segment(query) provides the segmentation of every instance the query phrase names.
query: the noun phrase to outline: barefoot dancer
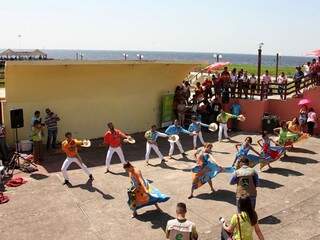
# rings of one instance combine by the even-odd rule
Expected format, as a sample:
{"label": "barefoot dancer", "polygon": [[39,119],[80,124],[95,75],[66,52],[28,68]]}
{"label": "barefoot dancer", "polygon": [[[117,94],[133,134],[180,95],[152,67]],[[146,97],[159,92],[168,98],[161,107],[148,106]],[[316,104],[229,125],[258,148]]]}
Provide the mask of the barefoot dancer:
{"label": "barefoot dancer", "polygon": [[86,165],[83,163],[81,158],[78,153],[78,147],[82,146],[83,141],[80,141],[72,138],[72,134],[68,131],[65,135],[66,139],[62,142],[62,150],[66,153],[67,157],[62,166],[61,170],[65,180],[63,184],[70,184],[69,179],[67,172],[68,167],[74,162],[75,163],[88,175],[90,180],[94,180],[94,179],[92,175],[89,171]]}
{"label": "barefoot dancer", "polygon": [[[252,167],[259,163],[259,152],[254,149],[251,144],[252,144],[252,138],[247,136],[243,144],[236,144],[237,153],[233,165],[234,166],[235,164],[237,169],[239,167],[238,162],[241,157],[244,157],[248,159],[250,163],[250,167],[251,165]],[[250,154],[249,153],[250,150],[257,154],[256,155]]]}
{"label": "barefoot dancer", "polygon": [[130,189],[128,189],[128,204],[130,208],[133,212],[133,217],[137,217],[137,210],[145,206],[154,205],[160,212],[161,210],[158,205],[158,203],[169,201],[169,197],[167,195],[163,194],[157,189],[149,184],[149,182],[143,178],[140,170],[129,163],[124,165],[124,168],[129,175],[131,179],[131,183],[132,185]]}

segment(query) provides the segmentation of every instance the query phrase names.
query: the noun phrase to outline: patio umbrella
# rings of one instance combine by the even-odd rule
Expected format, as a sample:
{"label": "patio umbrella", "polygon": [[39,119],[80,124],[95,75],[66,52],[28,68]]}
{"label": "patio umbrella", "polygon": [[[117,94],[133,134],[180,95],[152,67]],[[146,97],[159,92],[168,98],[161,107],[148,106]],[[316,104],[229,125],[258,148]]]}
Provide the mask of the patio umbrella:
{"label": "patio umbrella", "polygon": [[205,70],[209,71],[208,72],[216,70],[219,70],[226,66],[230,64],[230,62],[218,62],[213,64],[212,64],[206,67]]}
{"label": "patio umbrella", "polygon": [[308,99],[301,99],[298,104],[300,106],[309,104],[312,102]]}
{"label": "patio umbrella", "polygon": [[316,49],[318,50],[314,50],[306,53],[306,55],[312,56],[316,56],[319,57],[320,55],[320,49]]}

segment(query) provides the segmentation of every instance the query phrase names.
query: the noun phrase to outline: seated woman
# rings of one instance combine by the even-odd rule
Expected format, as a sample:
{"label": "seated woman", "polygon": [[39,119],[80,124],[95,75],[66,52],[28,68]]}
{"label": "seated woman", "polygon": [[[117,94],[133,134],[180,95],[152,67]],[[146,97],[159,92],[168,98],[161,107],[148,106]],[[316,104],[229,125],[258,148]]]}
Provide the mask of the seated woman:
{"label": "seated woman", "polygon": [[[237,153],[234,161],[233,166],[237,166],[236,167],[237,170],[239,168],[238,163],[238,159],[239,161],[240,157],[244,157],[248,158],[250,163],[250,167],[254,167],[255,165],[259,163],[260,158],[259,155],[260,155],[259,152],[254,149],[251,144],[252,144],[252,138],[247,136],[243,144],[236,144]],[[250,154],[249,153],[250,150],[257,154],[256,155]]]}
{"label": "seated woman", "polygon": [[137,209],[141,208],[145,206],[154,205],[160,212],[161,210],[158,205],[158,203],[169,201],[169,197],[167,195],[163,194],[157,189],[151,186],[148,181],[143,178],[140,170],[134,167],[130,163],[124,164],[124,168],[131,178],[131,182],[132,186],[128,190],[128,204],[131,210],[133,210],[133,217],[137,217]]}
{"label": "seated woman", "polygon": [[[261,154],[262,160],[260,163],[260,170],[266,165],[268,165],[270,169],[271,168],[270,163],[279,159],[285,154],[285,148],[281,146],[278,145],[274,140],[270,139],[268,134],[267,132],[263,132],[262,134],[262,138],[258,140],[258,144],[261,146],[262,150]],[[271,143],[275,144],[273,145],[275,146],[271,146]]]}
{"label": "seated woman", "polygon": [[212,183],[211,179],[217,175],[219,173],[223,171],[226,172],[232,172],[235,170],[232,168],[225,168],[225,169],[220,166],[211,158],[211,161],[209,160],[211,151],[212,151],[212,144],[208,143],[206,143],[203,151],[198,151],[195,155],[195,156],[197,160],[197,166],[195,166],[192,170],[192,182],[191,193],[189,197],[188,196],[189,199],[193,198],[193,194],[194,190],[200,187],[206,183],[208,183],[210,187],[212,192],[214,192],[215,191],[212,185]]}
{"label": "seated woman", "polygon": [[[306,138],[308,136],[304,134],[299,134],[289,131],[287,122],[283,121],[282,121],[279,128],[275,128],[274,131],[275,134],[279,136],[278,137],[277,144],[278,144],[285,147],[286,148],[292,149],[293,147],[293,143],[294,143],[301,140]],[[292,130],[292,125],[291,128]]]}
{"label": "seated woman", "polygon": [[224,219],[220,219],[223,225],[222,227],[221,238],[223,240],[233,239],[236,240],[253,240],[253,229],[260,240],[264,240],[264,237],[262,233],[258,224],[258,217],[256,211],[252,207],[251,202],[249,197],[241,197],[239,200],[239,207],[240,213],[237,213],[232,216],[230,226],[225,223]]}

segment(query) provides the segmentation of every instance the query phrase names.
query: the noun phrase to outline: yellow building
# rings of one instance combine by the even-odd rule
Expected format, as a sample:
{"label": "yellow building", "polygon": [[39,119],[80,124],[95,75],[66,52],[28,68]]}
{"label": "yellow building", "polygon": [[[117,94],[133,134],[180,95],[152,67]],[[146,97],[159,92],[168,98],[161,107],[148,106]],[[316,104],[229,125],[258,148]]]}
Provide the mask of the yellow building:
{"label": "yellow building", "polygon": [[10,61],[6,63],[5,74],[6,101],[4,105],[4,121],[8,129],[8,135],[9,143],[13,141],[12,135],[13,131],[9,131],[10,121],[10,109],[23,108],[25,128],[19,129],[20,139],[29,139],[31,119],[35,110],[40,110],[43,120],[45,116],[44,110],[48,107],[60,117],[59,128],[59,139],[63,136],[66,131],[71,131],[78,138],[95,138],[102,137],[106,129],[106,123],[110,121],[114,122],[116,127],[120,128],[129,133],[144,131],[152,124],[160,124],[161,96],[167,93],[172,93],[176,87],[197,64],[190,63],[118,61]]}

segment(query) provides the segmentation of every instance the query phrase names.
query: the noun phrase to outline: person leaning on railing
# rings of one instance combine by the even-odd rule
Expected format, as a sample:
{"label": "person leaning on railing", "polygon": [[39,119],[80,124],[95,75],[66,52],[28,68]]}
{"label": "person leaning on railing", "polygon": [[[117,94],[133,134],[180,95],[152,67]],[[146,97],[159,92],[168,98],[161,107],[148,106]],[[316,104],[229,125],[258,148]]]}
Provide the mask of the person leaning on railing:
{"label": "person leaning on railing", "polygon": [[283,101],[284,98],[284,94],[283,96],[285,90],[285,86],[287,83],[287,78],[284,72],[282,72],[280,76],[278,76],[277,80],[278,88],[278,92],[280,96],[280,97]]}

